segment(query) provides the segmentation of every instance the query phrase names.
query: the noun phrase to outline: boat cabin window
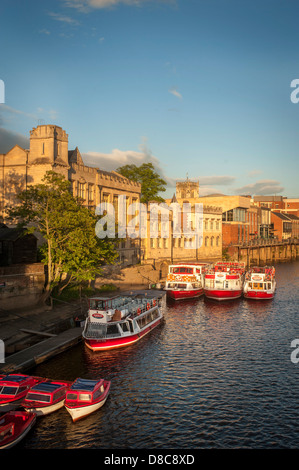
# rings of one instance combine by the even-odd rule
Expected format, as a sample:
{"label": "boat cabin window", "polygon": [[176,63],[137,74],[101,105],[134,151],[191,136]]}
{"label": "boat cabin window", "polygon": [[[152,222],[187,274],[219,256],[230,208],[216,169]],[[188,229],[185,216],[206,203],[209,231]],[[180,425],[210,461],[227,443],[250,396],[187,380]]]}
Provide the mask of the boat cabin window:
{"label": "boat cabin window", "polygon": [[80,400],[78,401],[91,401],[92,395],[88,393],[79,393],[78,399]]}
{"label": "boat cabin window", "polygon": [[129,332],[129,327],[128,322],[123,322],[125,323],[120,323],[121,328],[123,332]]}
{"label": "boat cabin window", "polygon": [[259,289],[259,290],[263,289],[263,287],[264,283],[253,283],[253,288],[255,289]]}
{"label": "boat cabin window", "polygon": [[69,393],[67,394],[67,398],[68,400],[72,400],[76,401],[78,397],[79,396],[75,393]]}
{"label": "boat cabin window", "polygon": [[267,287],[269,291],[272,287],[271,283],[268,283],[267,286]]}
{"label": "boat cabin window", "polygon": [[26,397],[26,400],[29,400],[42,402],[49,403],[51,400],[51,395],[42,394],[38,393],[28,393]]}
{"label": "boat cabin window", "polygon": [[107,325],[107,331],[106,335],[109,336],[120,336],[120,332],[119,332],[117,324],[110,324],[112,325]]}
{"label": "boat cabin window", "polygon": [[137,322],[140,328],[144,328],[147,325],[153,321],[158,318],[159,314],[157,309],[155,310],[146,314],[139,319],[137,319]]}
{"label": "boat cabin window", "polygon": [[180,273],[181,274],[192,274],[193,272],[193,268],[179,267],[175,267],[177,268],[173,268],[173,273],[176,274]]}
{"label": "boat cabin window", "polygon": [[16,395],[18,391],[19,388],[18,387],[8,386],[3,386],[3,387],[0,391],[0,395]]}
{"label": "boat cabin window", "polygon": [[100,388],[95,391],[93,395],[94,399],[96,399],[101,396],[104,392],[104,387],[103,384]]}
{"label": "boat cabin window", "polygon": [[90,299],[89,304],[90,305],[90,309],[98,309],[102,310],[105,309],[105,301],[94,299]]}

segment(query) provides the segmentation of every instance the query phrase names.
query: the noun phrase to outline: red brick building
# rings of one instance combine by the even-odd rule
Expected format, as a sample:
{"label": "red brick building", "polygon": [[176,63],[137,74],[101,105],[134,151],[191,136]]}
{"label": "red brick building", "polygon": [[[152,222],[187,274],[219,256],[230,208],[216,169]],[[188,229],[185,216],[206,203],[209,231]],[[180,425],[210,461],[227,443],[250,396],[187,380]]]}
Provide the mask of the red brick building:
{"label": "red brick building", "polygon": [[271,214],[272,227],[274,235],[279,240],[284,240],[292,238],[299,238],[299,219],[296,215],[283,212],[276,212],[272,211]]}

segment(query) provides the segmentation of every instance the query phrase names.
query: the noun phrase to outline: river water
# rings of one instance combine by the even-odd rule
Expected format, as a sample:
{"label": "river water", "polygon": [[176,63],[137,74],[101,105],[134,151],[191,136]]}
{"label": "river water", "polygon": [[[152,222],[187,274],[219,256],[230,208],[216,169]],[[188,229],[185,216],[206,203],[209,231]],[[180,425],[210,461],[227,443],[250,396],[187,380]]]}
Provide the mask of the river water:
{"label": "river water", "polygon": [[105,378],[111,381],[111,392],[104,407],[81,421],[73,423],[65,408],[37,420],[36,426],[19,445],[23,448],[32,449],[231,449],[241,448],[252,449],[298,448],[299,438],[299,364],[291,360],[291,342],[299,337],[299,314],[298,303],[299,281],[299,262],[276,264],[277,290],[274,300],[268,301],[251,301],[240,299],[221,303],[204,299],[164,302],[165,322],[138,343],[127,348],[108,352],[94,353],[81,344],[29,372],[54,379],[73,380],[78,377],[91,378]]}

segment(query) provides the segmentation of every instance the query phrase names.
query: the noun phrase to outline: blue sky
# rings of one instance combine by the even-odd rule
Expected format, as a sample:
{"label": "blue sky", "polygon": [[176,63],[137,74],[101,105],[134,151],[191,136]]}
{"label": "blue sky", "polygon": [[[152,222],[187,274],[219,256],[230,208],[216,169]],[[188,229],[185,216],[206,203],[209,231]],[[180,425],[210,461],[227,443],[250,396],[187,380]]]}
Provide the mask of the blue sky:
{"label": "blue sky", "polygon": [[78,147],[86,163],[110,170],[127,163],[140,164],[150,160],[168,181],[168,189],[164,196],[173,196],[175,181],[188,177],[199,181],[201,194],[259,194],[298,197],[299,104],[291,101],[291,81],[299,77],[299,30],[298,25],[299,5],[297,0],[114,0],[0,0],[0,37],[1,45],[0,78],[5,82],[5,103],[0,104],[0,153],[5,152],[15,144],[28,147],[29,130],[41,123],[59,125],[69,134],[69,149]]}

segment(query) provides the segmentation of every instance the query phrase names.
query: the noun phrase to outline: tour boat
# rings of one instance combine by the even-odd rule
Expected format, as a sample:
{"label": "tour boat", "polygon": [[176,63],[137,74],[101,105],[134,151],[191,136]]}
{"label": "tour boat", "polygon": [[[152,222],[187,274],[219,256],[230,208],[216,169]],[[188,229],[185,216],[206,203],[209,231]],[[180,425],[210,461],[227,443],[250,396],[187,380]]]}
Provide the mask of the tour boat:
{"label": "tour boat", "polygon": [[249,269],[245,276],[245,280],[243,289],[244,297],[248,299],[263,300],[268,299],[272,299],[274,296],[276,287],[275,272],[275,268],[272,266],[267,266],[263,267],[253,267]]}
{"label": "tour boat", "polygon": [[181,263],[173,265],[169,265],[165,288],[164,289],[167,293],[168,297],[175,300],[192,298],[201,296],[204,292],[203,288],[204,282],[204,271],[211,266],[207,263]]}
{"label": "tour boat", "polygon": [[230,300],[242,297],[245,268],[245,263],[237,262],[217,262],[214,266],[205,273],[204,293],[207,298],[221,301],[224,300]]}
{"label": "tour boat", "polygon": [[163,317],[162,312],[159,307],[159,299],[155,298],[149,298],[143,295],[131,295],[108,297],[94,297],[89,299],[89,307],[87,319],[85,321],[83,332],[82,334],[87,347],[94,351],[108,350],[121,347],[127,346],[137,342],[154,328],[158,326]]}
{"label": "tour boat", "polygon": [[30,376],[22,374],[10,374],[3,376],[0,380],[0,412],[4,412],[12,410],[19,406],[22,401],[25,397],[29,389],[36,384],[40,382],[45,379],[37,377]]}
{"label": "tour boat", "polygon": [[0,419],[0,449],[7,449],[12,447],[24,438],[26,435],[34,425],[36,421],[36,414],[34,413],[23,411],[10,411],[2,416]]}
{"label": "tour boat", "polygon": [[71,385],[72,382],[66,382],[46,380],[33,386],[28,392],[24,400],[22,401],[21,406],[27,411],[35,412],[37,416],[41,416],[49,414],[63,407],[66,394],[67,391]]}
{"label": "tour boat", "polygon": [[102,379],[100,380],[90,380],[78,378],[71,386],[66,395],[65,404],[64,402],[65,407],[70,414],[74,422],[92,413],[104,405],[107,399],[110,389],[111,382]]}

